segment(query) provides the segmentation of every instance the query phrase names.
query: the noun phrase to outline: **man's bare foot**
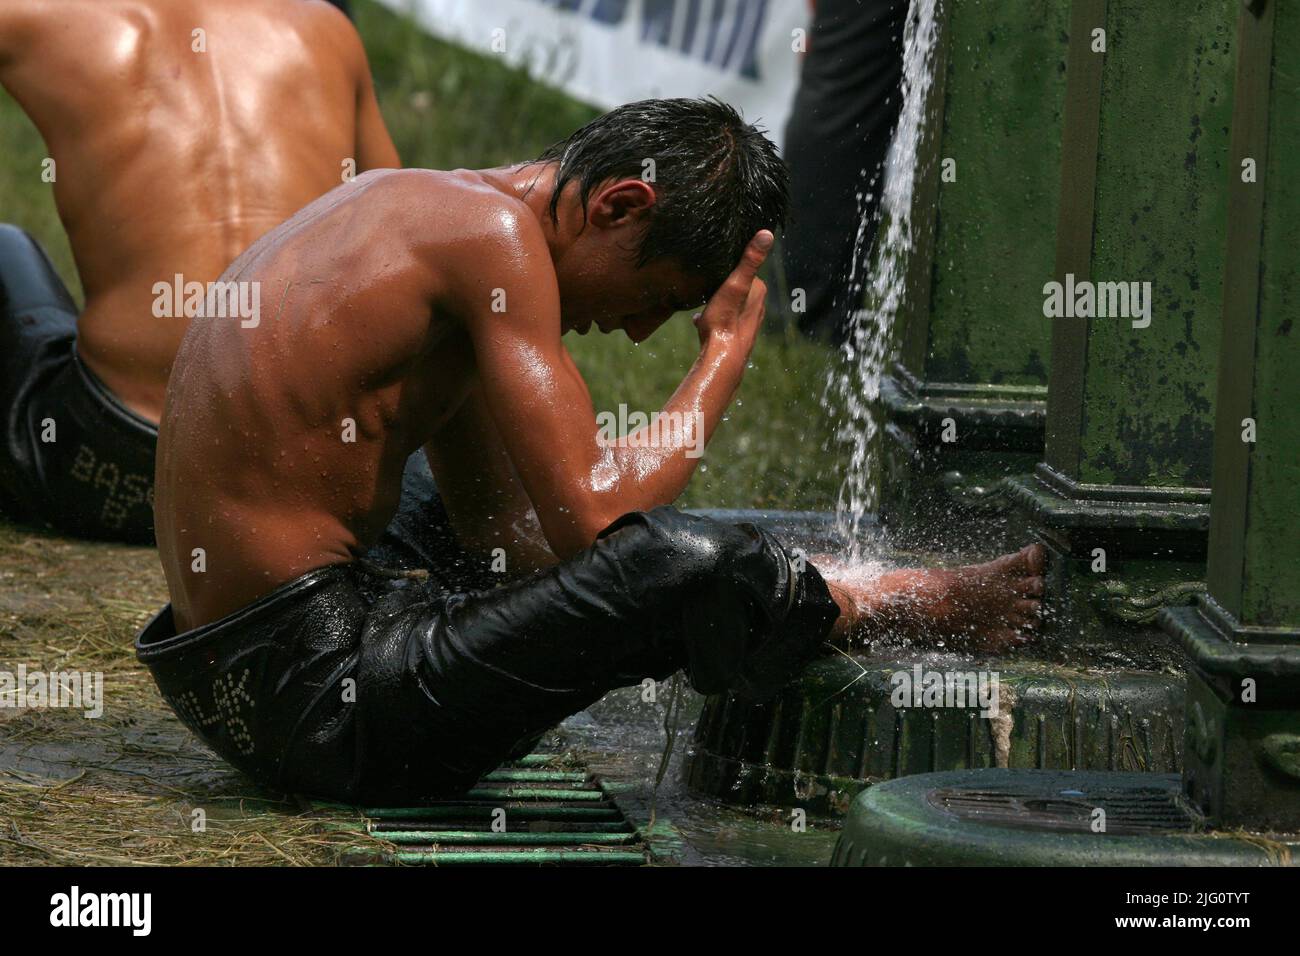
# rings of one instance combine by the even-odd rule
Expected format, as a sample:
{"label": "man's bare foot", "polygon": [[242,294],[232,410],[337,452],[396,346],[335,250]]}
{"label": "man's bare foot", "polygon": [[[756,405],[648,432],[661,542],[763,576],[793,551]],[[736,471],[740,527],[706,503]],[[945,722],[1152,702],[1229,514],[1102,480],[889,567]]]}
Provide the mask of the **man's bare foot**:
{"label": "man's bare foot", "polygon": [[842,612],[832,636],[850,640],[895,636],[931,643],[948,642],[966,649],[996,651],[1031,642],[1040,620],[1044,581],[1045,551],[1039,543],[986,563],[953,569],[910,569],[888,572],[866,583],[836,576],[836,568],[827,568],[824,577]]}

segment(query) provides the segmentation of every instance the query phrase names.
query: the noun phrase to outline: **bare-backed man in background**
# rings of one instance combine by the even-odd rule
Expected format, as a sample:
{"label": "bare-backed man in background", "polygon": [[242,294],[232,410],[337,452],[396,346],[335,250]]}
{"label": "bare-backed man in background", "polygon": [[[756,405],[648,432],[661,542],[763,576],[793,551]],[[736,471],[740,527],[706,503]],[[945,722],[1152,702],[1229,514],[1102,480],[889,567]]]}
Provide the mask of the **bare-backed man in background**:
{"label": "bare-backed man in background", "polygon": [[173,358],[196,310],[170,290],[212,282],[254,240],[356,171],[400,165],[378,109],[361,40],[345,16],[321,0],[5,0],[0,5],[0,82],[30,117],[48,145],[56,206],[69,238],[87,300],[80,314],[40,247],[21,228],[0,226],[0,514],[78,535],[148,543],[153,540],[152,491],[157,426]]}

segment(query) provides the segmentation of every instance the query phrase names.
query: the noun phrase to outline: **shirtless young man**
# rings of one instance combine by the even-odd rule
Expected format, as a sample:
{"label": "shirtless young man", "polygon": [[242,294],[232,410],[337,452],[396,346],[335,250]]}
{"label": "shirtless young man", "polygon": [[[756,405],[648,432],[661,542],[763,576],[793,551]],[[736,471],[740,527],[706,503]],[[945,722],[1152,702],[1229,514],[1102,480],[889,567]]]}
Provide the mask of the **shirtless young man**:
{"label": "shirtless young man", "polygon": [[[529,165],[485,170],[378,172],[337,188],[258,241],[229,268],[227,280],[260,283],[267,314],[255,329],[231,320],[193,324],[177,356],[161,428],[157,477],[158,543],[172,601],[137,637],[137,651],[180,716],[222,756],[268,786],[342,800],[396,804],[459,793],[529,739],[615,688],[685,669],[697,690],[760,699],[778,690],[818,651],[834,627],[841,638],[875,627],[970,635],[999,646],[1023,640],[1037,617],[1042,555],[1038,547],[963,571],[900,572],[865,587],[828,580],[763,530],[687,515],[670,507],[692,475],[697,435],[670,432],[650,448],[602,440],[586,386],[561,340],[565,332],[620,331],[639,343],[676,312],[709,300],[697,319],[700,355],[663,411],[700,415],[707,440],[739,385],[763,315],[764,284],[755,277],[785,212],[785,170],[770,143],[725,104],[660,99],[621,107],[591,123]],[[396,511],[406,456],[424,447],[452,529],[409,529],[443,535],[420,578],[382,573],[364,556]],[[514,578],[500,586],[483,557],[499,547]],[[452,564],[466,556],[477,564],[477,587],[459,585]],[[647,158],[656,161],[654,183],[642,178]]]}
{"label": "shirtless young man", "polygon": [[169,295],[160,299],[160,287],[211,282],[256,238],[342,181],[345,170],[396,167],[399,160],[379,113],[361,41],[344,14],[320,0],[5,0],[0,5],[0,81],[33,121],[50,151],[55,202],[71,243],[87,301],[80,314],[37,243],[19,228],[0,224],[0,503],[0,514],[78,535],[146,543],[153,540],[152,491],[156,438],[169,370],[194,310]]}

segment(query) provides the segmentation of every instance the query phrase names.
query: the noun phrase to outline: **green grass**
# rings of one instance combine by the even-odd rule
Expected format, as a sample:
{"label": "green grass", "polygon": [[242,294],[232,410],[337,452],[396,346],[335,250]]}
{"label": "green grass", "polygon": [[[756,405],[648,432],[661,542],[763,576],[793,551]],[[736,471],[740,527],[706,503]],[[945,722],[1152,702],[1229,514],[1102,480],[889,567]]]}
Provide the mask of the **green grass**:
{"label": "green grass", "polygon": [[[383,113],[405,165],[433,168],[484,167],[530,158],[594,116],[598,111],[530,78],[527,72],[426,36],[405,19],[370,0],[355,3],[358,28],[365,39]],[[831,425],[819,401],[830,355],[825,348],[780,331],[764,335],[756,347],[744,385],[723,427],[719,429],[682,501],[683,505],[718,507],[828,508],[833,502],[840,475],[826,449]],[[597,410],[616,410],[620,403],[646,412],[662,406],[696,357],[699,339],[687,315],[679,315],[639,348],[620,336],[569,337],[568,344],[589,385]],[[0,219],[23,226],[42,242],[75,295],[80,291],[68,243],[55,213],[50,186],[41,182],[41,162],[47,154],[38,133],[10,98],[0,93]]]}

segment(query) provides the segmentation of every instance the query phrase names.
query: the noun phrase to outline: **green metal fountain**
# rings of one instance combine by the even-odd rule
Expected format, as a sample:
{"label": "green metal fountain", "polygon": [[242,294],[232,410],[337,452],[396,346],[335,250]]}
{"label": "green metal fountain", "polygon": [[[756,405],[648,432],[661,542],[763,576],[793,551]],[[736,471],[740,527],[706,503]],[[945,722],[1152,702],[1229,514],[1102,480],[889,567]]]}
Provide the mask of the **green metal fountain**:
{"label": "green metal fountain", "polygon": [[[692,788],[728,802],[798,806],[814,813],[843,813],[856,794],[874,783],[912,774],[989,768],[1170,774],[1182,769],[1184,665],[1178,642],[1155,623],[1161,607],[1190,603],[1204,590],[1214,418],[1213,376],[1218,357],[1234,64],[1232,36],[1238,0],[1203,0],[1178,15],[1182,43],[1170,43],[1167,12],[1128,0],[1038,0],[1015,10],[974,0],[940,0],[935,67],[913,198],[913,247],[898,328],[899,358],[880,390],[885,417],[881,521],[900,561],[976,560],[1037,539],[1049,549],[1048,619],[1037,647],[1003,658],[911,653],[896,647],[822,660],[771,704],[756,707],[710,698],[699,722],[688,775]],[[898,676],[921,664],[926,671],[996,673],[1004,701],[995,719],[966,708],[918,706],[896,696]],[[1094,284],[1149,281],[1149,320],[1132,300],[1122,317],[1046,317],[1046,282]]]}
{"label": "green metal fountain", "polygon": [[[1056,245],[1058,275],[1150,275],[1158,303],[1149,327],[1127,331],[1110,319],[1054,320],[1046,457],[1033,476],[1014,480],[1015,496],[1053,550],[1054,598],[1075,641],[1096,645],[1119,633],[1105,609],[1157,610],[1160,627],[1179,646],[1186,671],[1182,775],[995,769],[931,773],[884,782],[855,799],[833,858],[837,865],[971,864],[1290,864],[1300,841],[1300,479],[1300,333],[1295,328],[1300,271],[1300,186],[1286,168],[1300,147],[1300,88],[1290,67],[1300,46],[1300,5],[1288,0],[1200,3],[1181,13],[1175,40],[1165,14],[1127,0],[1075,0],[1072,17],[1061,213]],[[1091,577],[1094,547],[1106,549],[1115,586]],[[1110,37],[1106,54],[1089,58],[1082,47],[1098,28]],[[1185,157],[1160,145],[1188,119]],[[1220,81],[1217,64],[1231,56],[1234,68],[1230,97]],[[1207,487],[1214,488],[1205,547]],[[1161,201],[1182,202],[1180,220]],[[1194,64],[1193,83],[1177,67]],[[1129,101],[1111,112],[1111,96]],[[1185,96],[1200,100],[1189,114]]]}

